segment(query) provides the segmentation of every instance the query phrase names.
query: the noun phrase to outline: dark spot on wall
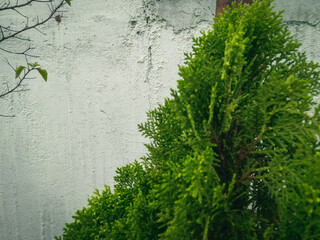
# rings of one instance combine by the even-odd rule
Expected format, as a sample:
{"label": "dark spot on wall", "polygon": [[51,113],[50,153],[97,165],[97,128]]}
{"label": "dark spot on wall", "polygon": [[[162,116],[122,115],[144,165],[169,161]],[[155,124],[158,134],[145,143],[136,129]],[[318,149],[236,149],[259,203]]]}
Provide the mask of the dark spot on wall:
{"label": "dark spot on wall", "polygon": [[131,26],[131,27],[135,27],[137,23],[137,21],[136,20],[133,20],[129,21],[129,22]]}

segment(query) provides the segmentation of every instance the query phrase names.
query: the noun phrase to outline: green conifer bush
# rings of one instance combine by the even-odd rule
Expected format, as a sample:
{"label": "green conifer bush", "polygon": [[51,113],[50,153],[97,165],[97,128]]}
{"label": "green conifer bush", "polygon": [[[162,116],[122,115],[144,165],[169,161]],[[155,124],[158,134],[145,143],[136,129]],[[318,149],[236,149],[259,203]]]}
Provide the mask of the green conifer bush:
{"label": "green conifer bush", "polygon": [[186,55],[185,65],[181,66],[177,90],[172,90],[172,97],[147,114],[147,121],[138,126],[143,135],[152,141],[147,145],[148,152],[141,161],[132,163],[118,169],[113,192],[108,186],[103,192],[96,191],[86,207],[76,212],[74,222],[67,224],[60,239],[102,239],[125,240],[133,239],[194,240],[300,239],[320,239],[320,159],[318,135],[319,131],[319,105],[314,99],[319,95],[320,65],[307,61],[306,54],[298,52],[300,44],[290,35],[287,27],[282,25],[282,15],[272,10],[269,0],[233,8],[232,12],[228,9],[216,19],[211,29],[194,39],[193,52]]}

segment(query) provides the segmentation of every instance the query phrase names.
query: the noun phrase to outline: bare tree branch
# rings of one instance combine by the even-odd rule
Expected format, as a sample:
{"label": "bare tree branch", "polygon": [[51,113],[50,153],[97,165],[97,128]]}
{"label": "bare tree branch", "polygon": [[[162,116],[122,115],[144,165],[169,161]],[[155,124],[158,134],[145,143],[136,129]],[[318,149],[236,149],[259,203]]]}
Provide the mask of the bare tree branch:
{"label": "bare tree branch", "polygon": [[23,51],[19,52],[16,52],[5,49],[1,47],[0,46],[0,50],[2,50],[3,51],[11,54],[24,55],[28,57],[34,57],[36,58],[40,56],[28,54],[28,51],[35,49],[36,48],[32,48],[29,44],[29,47]]}
{"label": "bare tree branch", "polygon": [[23,4],[12,6],[8,6],[10,5],[10,1],[7,5],[6,3],[7,6],[2,6],[0,9],[0,11],[8,10],[12,10],[17,8],[26,6],[30,4],[36,0],[29,0],[29,1]]}
{"label": "bare tree branch", "polygon": [[49,0],[40,1],[38,0],[30,0],[25,3],[21,4],[17,4],[13,6],[8,6],[11,4],[9,3],[5,4],[5,3],[0,7],[0,11],[9,10],[15,10],[17,8],[24,7],[29,5],[33,2],[44,3],[52,2]]}
{"label": "bare tree branch", "polygon": [[1,28],[5,29],[6,31],[17,32],[19,31],[9,28],[11,27],[6,27],[1,25]]}
{"label": "bare tree branch", "polygon": [[45,35],[47,34],[43,32],[36,27],[34,29],[38,31],[40,33],[44,35]]}
{"label": "bare tree branch", "polygon": [[0,117],[8,117],[13,118],[11,117],[16,117],[16,115],[6,115],[0,114]]}
{"label": "bare tree branch", "polygon": [[13,10],[23,17],[27,19],[28,19],[28,17],[22,14],[22,13],[15,9],[13,9]]}
{"label": "bare tree branch", "polygon": [[2,27],[0,25],[0,28],[1,32],[3,38],[4,36],[4,35]]}
{"label": "bare tree branch", "polygon": [[[0,11],[13,11],[24,19],[20,23],[20,28],[15,29],[10,27],[11,23],[7,25],[0,24],[0,43],[10,40],[33,42],[30,38],[24,35],[25,32],[33,29],[45,35],[38,27],[44,24],[54,17],[58,12],[62,12],[61,9],[66,3],[70,6],[70,0],[26,0],[22,1],[18,0],[8,0],[0,4]],[[9,54],[22,55],[26,57],[26,66],[20,66],[16,68],[11,65],[7,59],[5,59],[7,63],[14,71],[16,80],[14,84],[9,84],[9,80],[2,83],[4,86],[0,93],[0,99],[5,100],[8,95],[17,92],[27,91],[25,82],[29,79],[30,72],[37,70],[44,80],[47,81],[47,73],[45,69],[42,69],[38,63],[29,63],[27,57],[39,57],[28,52],[34,49],[30,44],[24,44],[20,45],[20,49],[12,48],[8,46],[1,45],[0,50]],[[49,9],[46,13],[42,13],[44,17],[40,17],[34,18],[24,13],[27,7],[32,5],[36,8],[36,3],[42,4],[46,4]],[[15,117],[15,115],[5,114],[0,114],[0,117]],[[34,19],[32,23],[30,19]]]}
{"label": "bare tree branch", "polygon": [[8,90],[1,94],[0,93],[0,98],[2,98],[9,94],[14,92],[21,91],[21,90],[17,89],[22,86],[22,82],[27,79],[27,75],[32,71],[36,68],[35,67],[31,67],[30,69],[29,66],[25,72],[24,70],[24,73],[22,77],[18,77],[19,79],[19,80],[14,87]]}
{"label": "bare tree branch", "polygon": [[10,38],[14,38],[15,36],[24,32],[28,30],[36,28],[38,26],[42,25],[51,19],[56,12],[66,3],[64,2],[66,1],[62,0],[57,6],[52,9],[52,11],[48,17],[41,21],[34,24],[30,26],[29,27],[27,23],[27,26],[20,30],[10,35],[2,37],[0,40],[0,42],[4,41]]}

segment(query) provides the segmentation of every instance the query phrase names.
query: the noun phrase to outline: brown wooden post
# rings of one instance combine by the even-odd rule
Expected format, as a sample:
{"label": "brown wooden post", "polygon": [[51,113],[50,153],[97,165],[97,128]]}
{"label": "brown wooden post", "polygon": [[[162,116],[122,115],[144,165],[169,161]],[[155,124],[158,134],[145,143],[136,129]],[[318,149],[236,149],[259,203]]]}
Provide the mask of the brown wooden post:
{"label": "brown wooden post", "polygon": [[[216,15],[214,16],[218,17],[218,14],[221,13],[223,14],[223,9],[227,8],[228,5],[231,9],[232,2],[234,2],[234,1],[238,4],[242,1],[240,0],[217,0],[216,3]],[[253,0],[242,0],[243,3],[252,4]]]}

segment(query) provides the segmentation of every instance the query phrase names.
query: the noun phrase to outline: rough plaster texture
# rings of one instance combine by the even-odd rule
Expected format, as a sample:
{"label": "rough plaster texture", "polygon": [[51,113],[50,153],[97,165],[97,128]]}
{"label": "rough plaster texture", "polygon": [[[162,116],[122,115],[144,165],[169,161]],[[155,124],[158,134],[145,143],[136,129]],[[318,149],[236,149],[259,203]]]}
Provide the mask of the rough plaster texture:
{"label": "rough plaster texture", "polygon": [[[76,210],[83,207],[95,188],[101,189],[104,184],[112,185],[115,169],[140,157],[146,152],[143,143],[147,141],[138,133],[137,124],[146,120],[145,112],[163,101],[163,98],[169,96],[170,88],[175,88],[178,77],[178,64],[183,64],[184,53],[191,50],[192,37],[199,35],[199,31],[210,27],[215,9],[215,0],[92,0],[73,1],[72,7],[63,15],[61,23],[50,21],[42,29],[47,35],[42,35],[36,32],[31,33],[37,47],[34,52],[41,56],[37,60],[49,71],[49,79],[46,84],[39,78],[28,81],[29,91],[10,95],[6,100],[0,100],[0,114],[17,114],[16,118],[0,118],[0,239],[51,239],[56,235],[61,233],[65,222],[71,221],[71,216]],[[320,0],[277,0],[277,9],[286,9],[284,20],[297,39],[303,42],[302,48],[311,60],[320,61],[320,35],[319,22]],[[0,66],[0,83],[14,75],[3,61]],[[24,59],[1,52],[0,58],[6,57],[13,63],[22,64]],[[15,21],[15,17],[0,15],[0,21]],[[10,46],[18,49],[19,45]]]}

